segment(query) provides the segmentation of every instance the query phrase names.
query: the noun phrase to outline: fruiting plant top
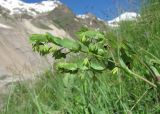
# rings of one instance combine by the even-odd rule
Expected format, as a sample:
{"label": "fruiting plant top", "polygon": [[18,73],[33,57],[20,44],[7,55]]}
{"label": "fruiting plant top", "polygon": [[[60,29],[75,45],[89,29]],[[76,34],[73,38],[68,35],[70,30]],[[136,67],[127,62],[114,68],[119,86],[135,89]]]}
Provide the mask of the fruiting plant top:
{"label": "fruiting plant top", "polygon": [[[68,56],[69,55],[78,54],[78,57],[82,55],[81,59],[77,62],[76,63],[66,62],[62,62],[58,63],[56,67],[58,71],[62,72],[63,73],[69,73],[73,74],[80,72],[86,72],[90,71],[93,72],[93,77],[97,77],[96,76],[97,73],[101,73],[105,70],[109,70],[114,74],[120,71],[125,72],[129,75],[140,79],[146,82],[152,86],[157,88],[156,84],[153,83],[145,78],[145,77],[138,74],[132,71],[135,60],[137,63],[136,57],[137,53],[129,42],[125,41],[119,42],[119,45],[116,45],[116,40],[107,38],[107,36],[102,32],[90,30],[86,28],[83,28],[82,30],[77,33],[79,40],[74,40],[67,38],[62,38],[56,37],[50,34],[51,33],[41,34],[33,34],[30,38],[30,40],[32,44],[33,50],[39,52],[39,54],[43,56],[46,55],[51,54],[56,60],[58,59],[67,58]],[[156,69],[153,65],[147,69],[155,73],[153,74],[156,75]],[[150,64],[154,64],[152,63],[146,63],[147,65]]]}

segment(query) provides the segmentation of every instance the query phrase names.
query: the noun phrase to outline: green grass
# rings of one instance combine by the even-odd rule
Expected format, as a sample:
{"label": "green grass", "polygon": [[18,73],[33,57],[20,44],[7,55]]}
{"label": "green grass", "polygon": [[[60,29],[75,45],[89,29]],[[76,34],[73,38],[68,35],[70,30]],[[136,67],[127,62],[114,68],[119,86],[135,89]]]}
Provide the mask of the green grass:
{"label": "green grass", "polygon": [[32,84],[30,85],[25,82],[18,83],[11,91],[5,103],[5,105],[1,113],[4,114],[160,114],[160,87],[158,79],[157,81],[158,74],[155,78],[153,74],[147,71],[151,71],[150,70],[147,65],[154,60],[154,64],[158,71],[160,71],[160,45],[159,47],[160,39],[160,4],[159,0],[152,0],[152,2],[147,4],[142,10],[142,17],[135,22],[121,22],[121,27],[117,29],[111,30],[107,34],[111,45],[117,50],[114,50],[113,54],[117,59],[119,56],[119,46],[122,42],[126,41],[130,43],[132,48],[136,53],[135,59],[132,70],[134,74],[135,73],[155,84],[157,88],[154,87],[142,80],[141,80],[134,75],[130,75],[126,72],[119,70],[115,73],[112,73],[112,71],[106,70],[102,74],[96,73],[96,78],[93,78],[93,74],[89,72],[85,73],[84,72],[80,72],[76,75],[58,73],[58,71],[54,73],[48,71],[45,73]]}
{"label": "green grass", "polygon": [[30,87],[25,84],[21,83],[17,85],[12,93],[10,94],[7,105],[4,111],[7,114],[66,114],[115,114],[113,113],[120,114],[132,114],[132,112],[135,114],[160,114],[160,104],[157,98],[158,96],[157,90],[151,87],[143,81],[139,81],[132,77],[128,78],[122,75],[114,74],[116,75],[110,74],[112,73],[105,72],[101,75],[97,75],[97,81],[93,81],[93,79],[89,78],[90,74],[81,74],[78,78],[77,76],[68,74],[69,75],[64,76],[61,74],[57,74],[57,76],[53,76],[52,72],[46,72],[37,82],[34,86]]}

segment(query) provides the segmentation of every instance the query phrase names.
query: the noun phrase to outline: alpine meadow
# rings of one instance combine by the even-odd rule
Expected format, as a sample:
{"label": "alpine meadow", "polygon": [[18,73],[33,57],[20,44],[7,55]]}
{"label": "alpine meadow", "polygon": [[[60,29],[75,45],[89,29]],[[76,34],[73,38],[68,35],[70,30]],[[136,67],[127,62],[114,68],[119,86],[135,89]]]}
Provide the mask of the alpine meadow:
{"label": "alpine meadow", "polygon": [[[13,83],[4,101],[4,105],[0,112],[3,114],[160,114],[160,0],[145,0],[142,4],[140,12],[140,16],[137,16],[136,20],[123,20],[118,23],[118,27],[105,27],[101,30],[90,27],[83,26],[80,30],[75,31],[71,31],[73,38],[58,37],[48,32],[44,33],[36,33],[29,36],[29,43],[32,48],[33,52],[45,57],[51,57],[54,61],[50,67],[42,73],[35,78],[37,79],[30,81],[26,80]],[[65,23],[65,20],[62,22],[57,18],[60,24],[64,26],[71,27]],[[66,20],[71,24],[70,20]],[[67,29],[73,29],[72,27]]]}

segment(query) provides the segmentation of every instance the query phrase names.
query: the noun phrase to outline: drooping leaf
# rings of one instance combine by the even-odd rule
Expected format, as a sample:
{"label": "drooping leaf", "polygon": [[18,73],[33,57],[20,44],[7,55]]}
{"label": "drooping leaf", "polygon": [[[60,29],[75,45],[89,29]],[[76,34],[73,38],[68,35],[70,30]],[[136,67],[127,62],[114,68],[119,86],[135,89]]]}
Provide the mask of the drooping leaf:
{"label": "drooping leaf", "polygon": [[59,63],[57,66],[58,70],[63,71],[61,72],[72,73],[76,73],[78,71],[78,67],[76,63]]}
{"label": "drooping leaf", "polygon": [[45,35],[47,38],[48,42],[51,42],[59,46],[62,46],[60,44],[62,41],[62,39],[58,37],[56,37],[49,33],[45,33],[47,34]]}
{"label": "drooping leaf", "polygon": [[81,47],[79,43],[75,41],[68,38],[60,39],[62,38],[56,37],[48,33],[45,35],[47,35],[48,41],[49,41],[61,47],[62,47],[75,51],[79,51]]}
{"label": "drooping leaf", "polygon": [[61,43],[61,47],[62,46],[65,48],[67,48],[74,51],[80,51],[81,47],[79,43],[75,41],[68,39],[63,39]]}
{"label": "drooping leaf", "polygon": [[91,68],[98,71],[103,71],[105,68],[104,64],[99,61],[95,60],[91,60],[90,63]]}
{"label": "drooping leaf", "polygon": [[48,41],[45,35],[41,34],[34,34],[32,35],[31,35],[29,39],[31,43],[35,43],[46,42]]}

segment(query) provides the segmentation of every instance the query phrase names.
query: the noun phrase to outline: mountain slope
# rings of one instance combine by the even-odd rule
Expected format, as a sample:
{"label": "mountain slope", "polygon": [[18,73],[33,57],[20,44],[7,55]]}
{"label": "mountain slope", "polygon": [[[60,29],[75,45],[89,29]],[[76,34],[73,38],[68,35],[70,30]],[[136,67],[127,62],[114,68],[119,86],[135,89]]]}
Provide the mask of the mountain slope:
{"label": "mountain slope", "polygon": [[[51,24],[49,25],[51,29],[49,30],[42,29],[37,27],[32,24],[30,20],[25,19],[20,21],[14,20],[7,20],[6,22],[5,18],[1,17],[0,20],[0,66],[0,78],[3,77],[3,83],[5,82],[4,80],[8,80],[8,78],[11,78],[10,80],[12,81],[12,77],[14,80],[18,79],[19,76],[23,77],[28,78],[34,73],[39,73],[43,71],[45,69],[49,67],[49,64],[52,59],[41,57],[37,54],[33,53],[32,50],[31,46],[28,41],[29,34],[30,35],[34,33],[44,33],[49,32],[56,36],[63,37],[71,37],[62,29],[60,29]],[[0,81],[0,87],[2,83]]]}

